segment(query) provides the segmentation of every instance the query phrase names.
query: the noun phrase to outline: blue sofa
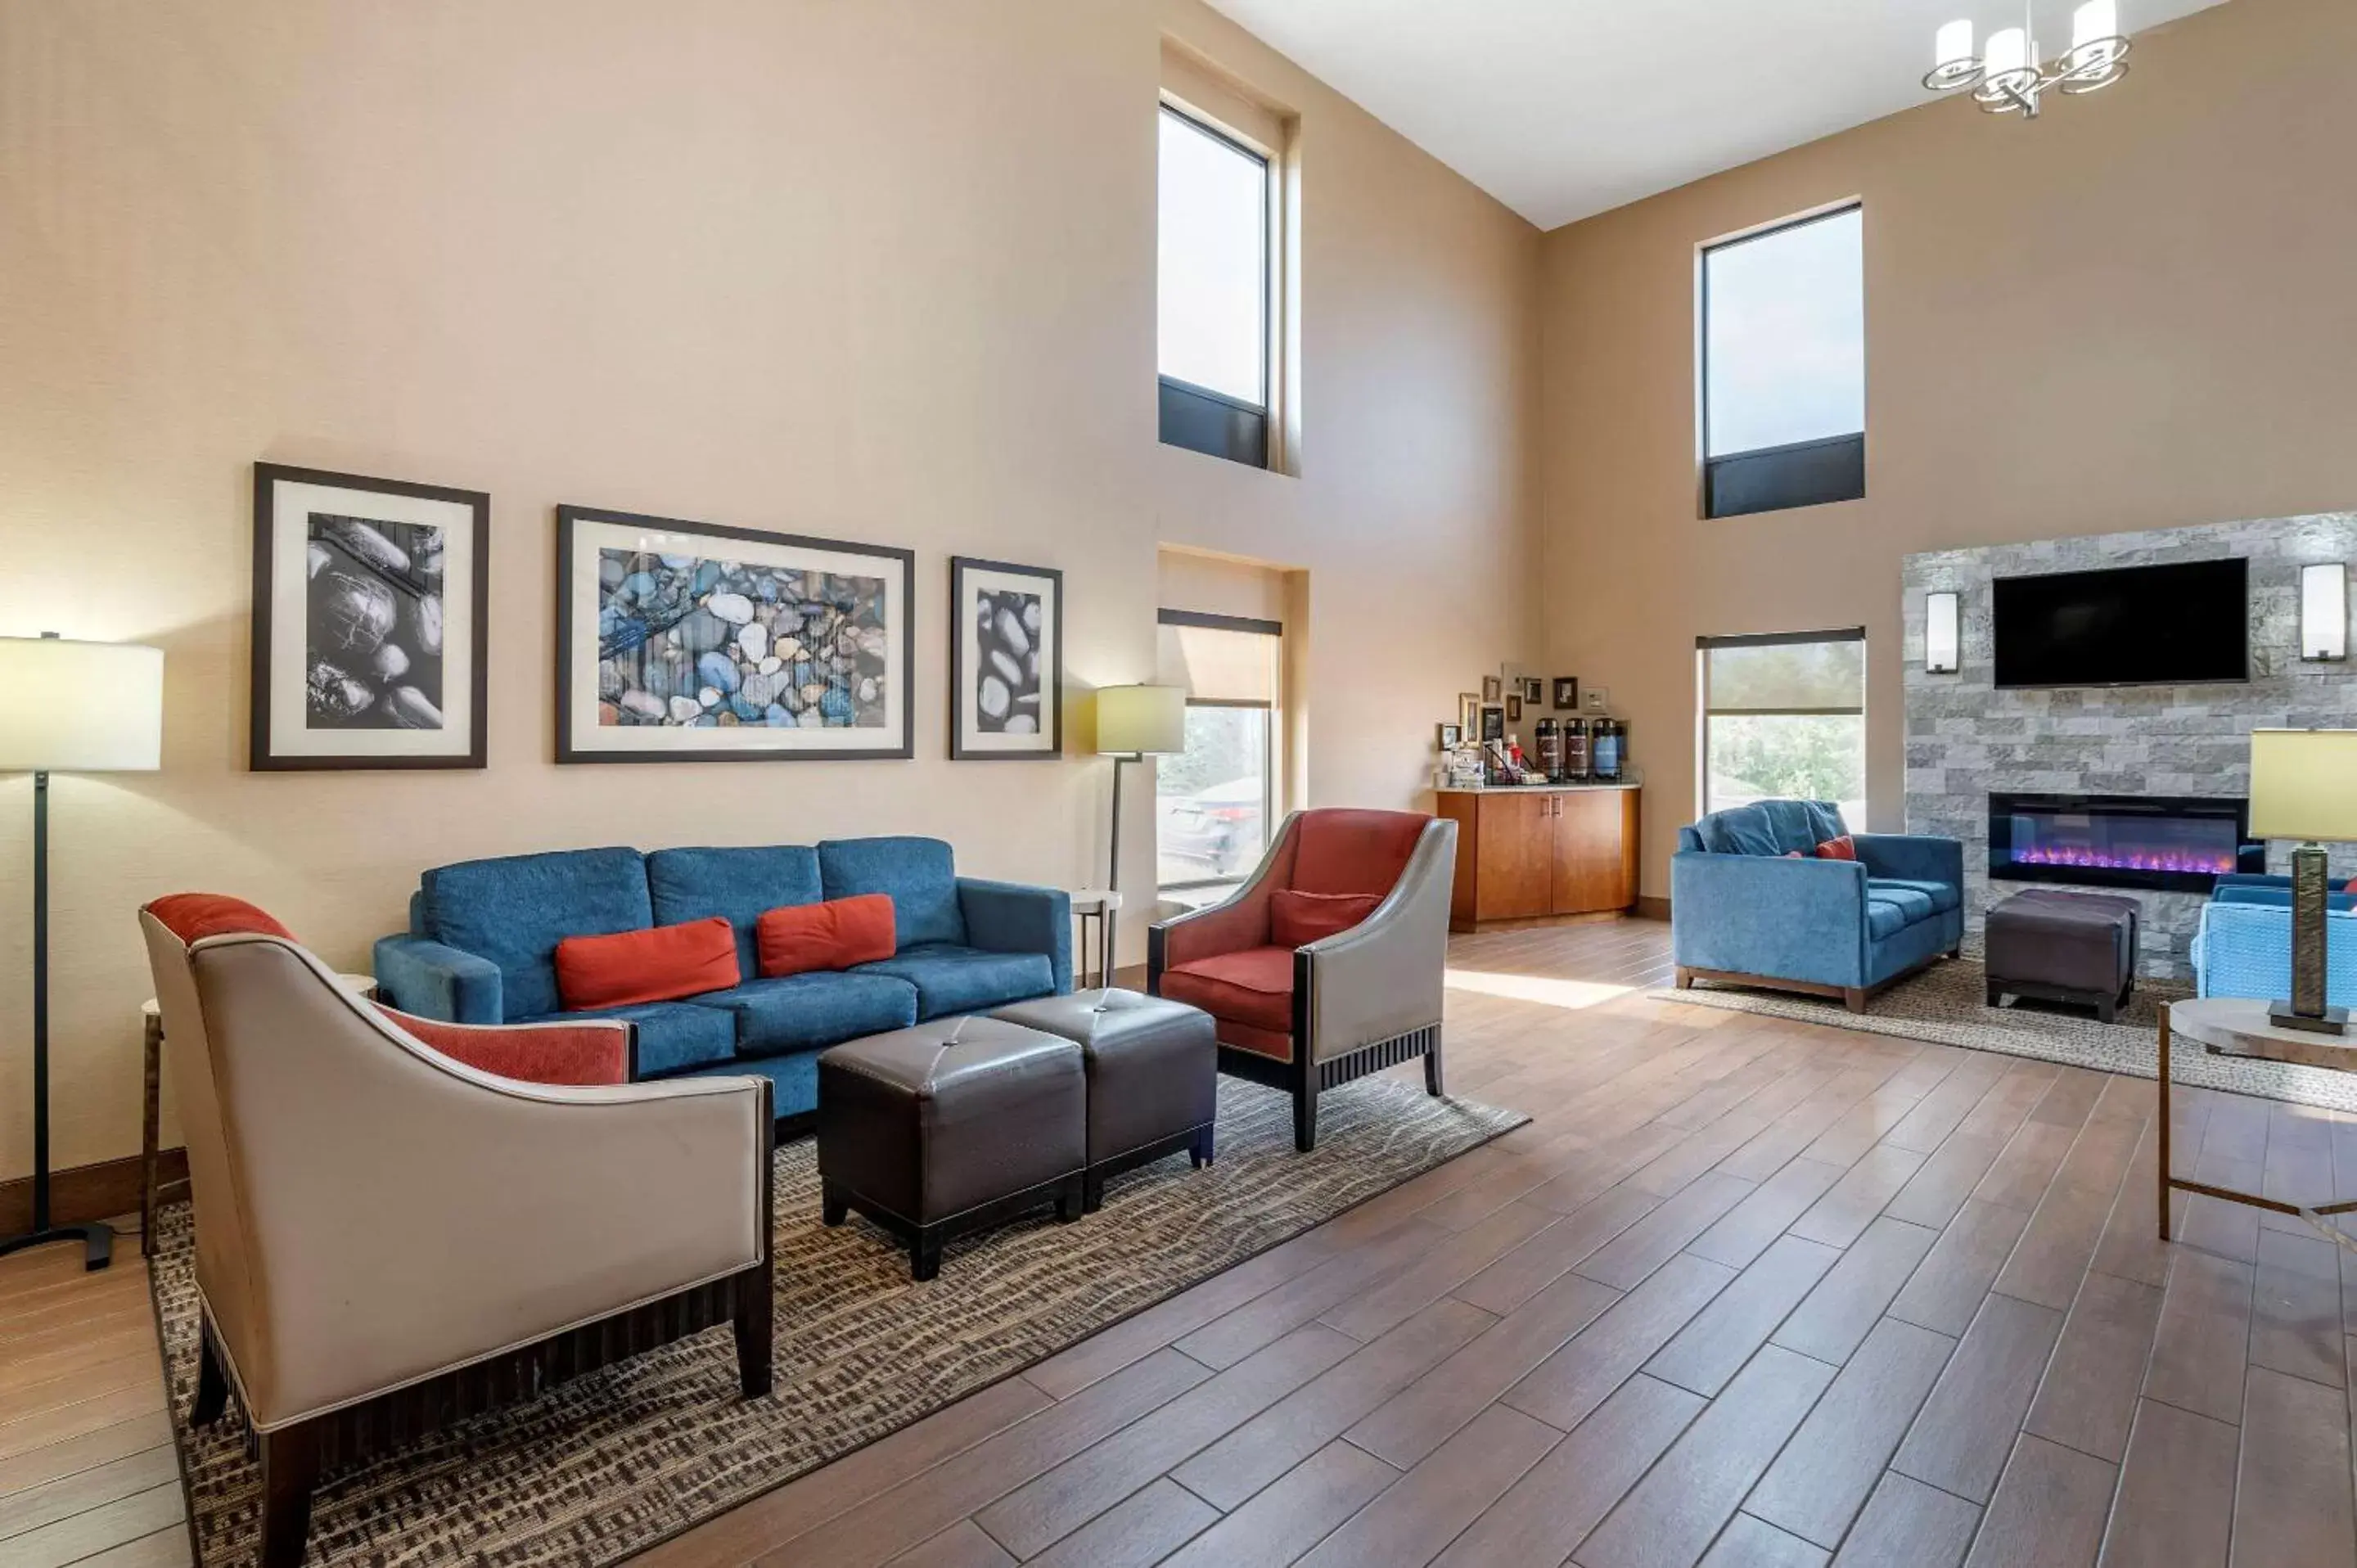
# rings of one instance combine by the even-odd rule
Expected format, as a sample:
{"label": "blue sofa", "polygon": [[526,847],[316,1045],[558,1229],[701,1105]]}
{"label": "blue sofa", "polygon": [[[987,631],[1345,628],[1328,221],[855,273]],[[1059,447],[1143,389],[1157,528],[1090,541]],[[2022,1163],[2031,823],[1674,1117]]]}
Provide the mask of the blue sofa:
{"label": "blue sofa", "polygon": [[[2279,1001],[2290,994],[2291,890],[2288,876],[2232,874],[2220,876],[2210,900],[2203,906],[2190,950],[2198,995]],[[2357,898],[2343,888],[2328,893],[2326,922],[2326,988],[2329,1005],[2357,1006]]]}
{"label": "blue sofa", "polygon": [[1863,1011],[1868,993],[1943,955],[1955,957],[1963,936],[1963,857],[1959,840],[1929,836],[1855,834],[1857,862],[1815,859],[1815,845],[1847,832],[1835,806],[1821,801],[1768,800],[1714,813],[1683,828],[1672,864],[1673,954],[1681,990],[1700,979],[1727,981],[1842,998],[1852,1012]]}
{"label": "blue sofa", "polygon": [[[426,871],[411,900],[409,930],[377,941],[373,969],[386,1003],[418,1016],[470,1024],[513,1024],[560,1017],[610,1016],[636,1025],[639,1077],[759,1074],[773,1079],[779,1122],[798,1125],[816,1108],[816,1054],[841,1041],[1071,990],[1071,900],[1062,891],[957,876],[949,843],[920,837],[876,837],[800,846],[566,851],[459,863]],[[563,938],[644,929],[718,916],[728,918],[737,935],[740,984],[681,1000],[567,1015],[559,997],[553,954]],[[768,909],[871,893],[893,898],[898,951],[890,958],[845,971],[761,979],[755,947],[755,922]]]}

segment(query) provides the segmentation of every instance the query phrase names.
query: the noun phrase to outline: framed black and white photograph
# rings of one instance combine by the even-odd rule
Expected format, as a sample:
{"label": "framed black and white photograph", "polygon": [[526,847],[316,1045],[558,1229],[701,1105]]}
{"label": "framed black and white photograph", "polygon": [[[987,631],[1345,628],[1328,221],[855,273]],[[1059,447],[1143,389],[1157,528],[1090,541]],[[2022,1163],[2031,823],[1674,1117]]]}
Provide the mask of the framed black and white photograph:
{"label": "framed black and white photograph", "polygon": [[1543,703],[1545,700],[1544,682],[1542,678],[1525,677],[1523,682],[1522,697],[1526,706],[1534,706]]}
{"label": "framed black and white photograph", "polygon": [[262,463],[255,465],[250,766],[256,770],[479,768],[486,764],[489,497],[481,492]]}
{"label": "framed black and white photograph", "polygon": [[558,509],[556,758],[560,763],[907,758],[913,754],[913,553],[909,550],[565,505]]}
{"label": "framed black and white photograph", "polygon": [[1480,720],[1480,716],[1482,700],[1479,693],[1464,693],[1459,694],[1458,724],[1464,736],[1469,738],[1478,738]]}
{"label": "framed black and white photograph", "polygon": [[951,558],[950,755],[953,759],[976,760],[1053,757],[1061,752],[1062,605],[1060,571],[966,557]]}
{"label": "framed black and white photograph", "polygon": [[1553,683],[1553,707],[1558,711],[1577,710],[1579,702],[1577,679],[1573,677],[1555,677]]}
{"label": "framed black and white photograph", "polygon": [[1480,700],[1486,703],[1494,703],[1501,701],[1501,682],[1500,677],[1486,675],[1481,678]]}
{"label": "framed black and white photograph", "polygon": [[1480,741],[1486,743],[1503,740],[1506,734],[1506,711],[1502,703],[1484,703],[1479,709],[1478,735]]}
{"label": "framed black and white photograph", "polygon": [[1436,749],[1445,752],[1453,750],[1463,743],[1463,731],[1461,725],[1449,724],[1438,724],[1437,727]]}
{"label": "framed black and white photograph", "polygon": [[1504,705],[1506,720],[1510,723],[1521,723],[1523,715],[1523,698],[1517,693],[1507,695]]}

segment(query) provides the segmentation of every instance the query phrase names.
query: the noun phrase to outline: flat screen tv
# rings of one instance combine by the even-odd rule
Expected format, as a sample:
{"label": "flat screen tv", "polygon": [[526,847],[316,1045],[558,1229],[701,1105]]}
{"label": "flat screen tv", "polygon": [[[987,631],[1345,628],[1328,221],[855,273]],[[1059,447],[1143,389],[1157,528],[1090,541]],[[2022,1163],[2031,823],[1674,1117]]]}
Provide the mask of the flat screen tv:
{"label": "flat screen tv", "polygon": [[2001,688],[2243,682],[2248,679],[2247,561],[2238,558],[1996,579],[1994,585],[1994,683]]}

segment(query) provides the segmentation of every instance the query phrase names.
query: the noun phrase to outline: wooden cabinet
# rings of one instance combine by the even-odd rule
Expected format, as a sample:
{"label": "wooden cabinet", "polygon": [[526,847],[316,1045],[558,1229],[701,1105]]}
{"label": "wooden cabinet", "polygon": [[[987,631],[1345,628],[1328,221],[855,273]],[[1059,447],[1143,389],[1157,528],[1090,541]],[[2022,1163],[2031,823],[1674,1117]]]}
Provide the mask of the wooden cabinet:
{"label": "wooden cabinet", "polygon": [[1459,833],[1451,911],[1452,929],[1471,929],[1482,922],[1609,911],[1629,908],[1637,901],[1639,790],[1577,788],[1556,790],[1444,791],[1439,797],[1440,813],[1458,822]]}

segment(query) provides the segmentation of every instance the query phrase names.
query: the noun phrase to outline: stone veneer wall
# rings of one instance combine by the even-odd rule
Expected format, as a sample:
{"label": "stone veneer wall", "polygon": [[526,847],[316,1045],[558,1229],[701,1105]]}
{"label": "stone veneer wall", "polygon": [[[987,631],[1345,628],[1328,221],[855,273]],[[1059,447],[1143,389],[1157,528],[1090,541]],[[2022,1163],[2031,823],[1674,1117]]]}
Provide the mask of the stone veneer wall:
{"label": "stone veneer wall", "polygon": [[[2349,664],[2308,664],[2298,660],[2298,571],[2303,564],[2357,560],[2357,513],[2333,513],[1911,554],[1902,566],[1906,715],[1906,816],[1909,832],[1953,835],[1964,842],[1967,946],[1977,946],[1988,905],[2033,884],[1989,883],[1986,800],[1991,790],[2237,796],[2248,793],[2248,732],[2255,727],[2357,727],[2357,682]],[[1992,685],[1991,579],[2003,576],[2236,556],[2250,561],[2251,680],[2245,684],[1998,691]],[[2104,887],[2142,904],[2139,973],[2190,980],[2189,949],[2202,895]],[[1962,596],[1961,672],[1931,676],[1923,671],[1924,596],[1952,588]],[[2347,845],[2333,848],[2335,878],[2357,869]],[[2290,845],[2273,845],[2273,868],[2285,870]]]}

